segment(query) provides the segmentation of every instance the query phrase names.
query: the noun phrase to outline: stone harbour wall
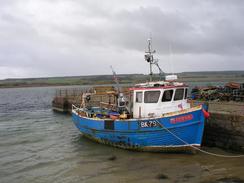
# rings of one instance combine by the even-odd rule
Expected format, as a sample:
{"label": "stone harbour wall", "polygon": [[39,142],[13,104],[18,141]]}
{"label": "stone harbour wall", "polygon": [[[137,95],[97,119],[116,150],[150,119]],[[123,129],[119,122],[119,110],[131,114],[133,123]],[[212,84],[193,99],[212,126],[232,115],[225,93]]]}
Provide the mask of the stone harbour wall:
{"label": "stone harbour wall", "polygon": [[210,111],[210,118],[206,120],[205,127],[203,142],[204,147],[205,146],[218,147],[225,149],[237,151],[244,152],[244,115],[241,115],[233,112],[217,111]]}

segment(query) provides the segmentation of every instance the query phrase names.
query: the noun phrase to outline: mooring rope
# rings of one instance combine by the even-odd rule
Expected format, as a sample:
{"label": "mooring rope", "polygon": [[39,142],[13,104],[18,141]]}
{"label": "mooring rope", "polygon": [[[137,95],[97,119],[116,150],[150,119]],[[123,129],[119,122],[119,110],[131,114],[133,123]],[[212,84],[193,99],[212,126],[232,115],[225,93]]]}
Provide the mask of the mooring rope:
{"label": "mooring rope", "polygon": [[157,121],[160,126],[167,131],[176,138],[185,144],[190,146],[195,149],[203,153],[214,156],[218,157],[231,158],[240,158],[244,157],[244,155],[225,155],[213,153],[203,150],[188,143],[173,133],[167,128],[162,125],[159,121]]}

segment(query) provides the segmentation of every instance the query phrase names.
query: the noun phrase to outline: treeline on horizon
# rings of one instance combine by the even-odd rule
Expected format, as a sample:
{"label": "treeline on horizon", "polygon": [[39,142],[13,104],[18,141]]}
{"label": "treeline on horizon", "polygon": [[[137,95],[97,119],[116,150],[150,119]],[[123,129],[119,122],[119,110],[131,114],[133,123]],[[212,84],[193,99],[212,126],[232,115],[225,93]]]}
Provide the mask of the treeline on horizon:
{"label": "treeline on horizon", "polygon": [[[114,84],[113,75],[92,75],[88,76],[77,76],[57,77],[35,78],[10,79],[0,80],[0,88],[19,87],[24,87],[47,86],[51,86],[74,85],[97,85],[110,84]],[[194,81],[223,81],[230,82],[228,81],[244,82],[244,71],[205,71],[203,72],[189,72],[177,73],[179,81],[189,82]],[[149,80],[149,76],[142,74],[120,74],[116,76],[121,84],[132,84],[140,82],[145,82]],[[154,80],[159,80],[161,76],[154,74]]]}

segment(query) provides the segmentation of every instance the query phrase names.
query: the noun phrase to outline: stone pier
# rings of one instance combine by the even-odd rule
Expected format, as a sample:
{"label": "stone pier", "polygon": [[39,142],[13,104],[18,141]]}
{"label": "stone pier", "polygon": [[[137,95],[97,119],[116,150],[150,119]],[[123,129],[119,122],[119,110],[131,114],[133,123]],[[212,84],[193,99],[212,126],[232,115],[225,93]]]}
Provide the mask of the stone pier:
{"label": "stone pier", "polygon": [[207,146],[218,147],[229,150],[244,152],[244,103],[232,102],[209,102],[209,106],[210,118],[206,120],[204,136],[203,141],[203,145]]}

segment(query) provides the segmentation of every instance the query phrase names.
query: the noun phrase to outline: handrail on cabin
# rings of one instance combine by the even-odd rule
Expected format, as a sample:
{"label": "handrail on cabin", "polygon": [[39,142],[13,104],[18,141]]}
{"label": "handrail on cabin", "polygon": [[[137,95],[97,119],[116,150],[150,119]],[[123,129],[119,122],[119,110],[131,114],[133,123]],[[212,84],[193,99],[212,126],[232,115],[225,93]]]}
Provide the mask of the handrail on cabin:
{"label": "handrail on cabin", "polygon": [[72,106],[72,110],[76,110],[80,108],[76,107],[73,103]]}

